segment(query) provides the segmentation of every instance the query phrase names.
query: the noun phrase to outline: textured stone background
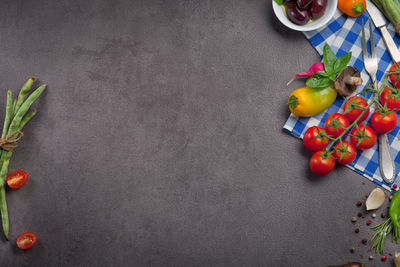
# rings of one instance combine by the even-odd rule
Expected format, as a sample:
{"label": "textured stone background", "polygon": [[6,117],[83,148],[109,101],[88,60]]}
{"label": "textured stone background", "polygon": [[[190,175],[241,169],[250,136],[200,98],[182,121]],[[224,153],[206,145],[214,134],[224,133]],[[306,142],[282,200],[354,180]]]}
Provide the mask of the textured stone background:
{"label": "textured stone background", "polygon": [[[320,58],[301,33],[290,31],[280,24],[272,13],[271,1],[251,0],[190,1],[122,0],[40,0],[34,1],[6,0],[0,2],[0,117],[4,116],[6,89],[13,89],[15,93],[27,78],[33,75],[50,87],[35,105],[40,112],[26,129],[26,135],[12,159],[9,171],[23,169],[30,172],[30,180],[21,190],[7,192],[10,218],[10,242],[0,239],[0,266],[324,266],[359,259],[366,249],[352,255],[347,251],[363,236],[353,234],[354,227],[348,220],[359,212],[354,203],[375,186],[345,167],[339,167],[331,175],[321,178],[313,176],[308,169],[309,152],[305,151],[300,141],[283,132],[282,127],[289,113],[285,103],[290,91],[302,85],[301,80],[286,88],[285,83],[295,73],[306,69]],[[16,236],[26,231],[35,231],[39,237],[37,245],[29,251],[21,252],[15,245]]]}

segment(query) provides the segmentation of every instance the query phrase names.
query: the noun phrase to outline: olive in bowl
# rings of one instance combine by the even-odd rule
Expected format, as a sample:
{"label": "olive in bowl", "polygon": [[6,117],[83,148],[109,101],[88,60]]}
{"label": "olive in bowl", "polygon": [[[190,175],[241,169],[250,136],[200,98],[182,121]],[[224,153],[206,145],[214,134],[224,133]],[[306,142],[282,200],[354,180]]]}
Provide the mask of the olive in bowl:
{"label": "olive in bowl", "polygon": [[[337,8],[337,0],[283,0],[279,1],[275,0],[272,0],[273,9],[276,16],[284,25],[292,29],[299,31],[309,31],[317,29],[322,27],[326,25],[333,16]],[[276,3],[281,1],[281,4]]]}

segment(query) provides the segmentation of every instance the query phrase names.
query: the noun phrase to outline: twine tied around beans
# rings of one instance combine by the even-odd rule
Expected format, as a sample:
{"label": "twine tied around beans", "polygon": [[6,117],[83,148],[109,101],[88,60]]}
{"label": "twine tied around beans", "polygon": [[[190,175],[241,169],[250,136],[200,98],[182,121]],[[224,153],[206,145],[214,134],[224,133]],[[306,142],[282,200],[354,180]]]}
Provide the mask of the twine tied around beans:
{"label": "twine tied around beans", "polygon": [[[16,131],[12,133],[5,138],[0,138],[0,148],[4,150],[12,152],[18,146],[17,143],[24,135],[21,131]],[[15,139],[12,138],[16,137],[15,138]]]}

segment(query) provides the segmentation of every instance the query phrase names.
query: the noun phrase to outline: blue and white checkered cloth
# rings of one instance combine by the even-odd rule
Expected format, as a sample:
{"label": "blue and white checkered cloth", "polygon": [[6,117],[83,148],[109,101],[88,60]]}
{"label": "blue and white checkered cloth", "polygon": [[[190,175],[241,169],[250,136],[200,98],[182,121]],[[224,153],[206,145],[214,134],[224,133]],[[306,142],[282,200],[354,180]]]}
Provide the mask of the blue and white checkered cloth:
{"label": "blue and white checkered cloth", "polygon": [[[361,71],[361,77],[364,82],[358,89],[359,92],[371,81],[364,68],[362,56],[361,35],[362,21],[364,20],[366,31],[366,37],[369,41],[369,15],[366,11],[359,18],[350,18],[338,11],[337,10],[334,16],[327,26],[321,29],[304,33],[307,38],[320,54],[322,56],[323,47],[325,43],[329,44],[338,57],[348,53],[352,51],[352,57],[349,64],[354,66]],[[390,186],[383,181],[379,168],[379,159],[378,148],[377,144],[373,148],[363,151],[359,151],[355,161],[347,166],[363,176],[390,191]],[[291,114],[283,128],[298,138],[303,138],[305,131],[311,126],[317,126],[324,127],[324,122],[328,115],[337,112],[343,112],[344,98],[338,97],[332,106],[328,108],[324,113],[308,118],[299,118]],[[376,48],[376,54],[378,58],[378,66],[377,79],[379,83],[383,79],[384,73],[393,63],[384,43],[379,30],[374,27],[373,31]],[[395,184],[400,185],[400,141],[398,137],[400,126],[400,118],[398,124],[388,137],[396,168]],[[394,27],[388,22],[388,29],[396,44],[400,45],[400,39],[395,33]],[[371,92],[367,98],[372,98]],[[368,120],[368,122],[372,113],[371,111]]]}

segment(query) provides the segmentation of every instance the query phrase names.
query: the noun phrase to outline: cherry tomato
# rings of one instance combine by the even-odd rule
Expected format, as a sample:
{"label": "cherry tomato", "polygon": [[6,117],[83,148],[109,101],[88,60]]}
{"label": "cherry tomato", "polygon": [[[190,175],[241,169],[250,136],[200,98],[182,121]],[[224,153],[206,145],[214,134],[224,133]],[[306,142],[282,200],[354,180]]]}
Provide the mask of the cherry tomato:
{"label": "cherry tomato", "polygon": [[312,151],[316,151],[323,150],[325,146],[329,143],[329,139],[326,136],[325,130],[320,127],[316,126],[312,126],[306,131],[303,138],[303,142],[306,148]]}
{"label": "cherry tomato", "polygon": [[385,105],[385,102],[388,109],[393,109],[397,111],[400,110],[400,92],[398,96],[396,95],[398,94],[393,94],[389,87],[385,87],[382,91],[380,97],[380,102],[384,105]]}
{"label": "cherry tomato", "polygon": [[339,113],[334,113],[330,115],[329,115],[327,119],[325,121],[325,130],[327,134],[332,136],[336,138],[337,137],[344,132],[345,128],[349,127],[349,122],[347,118],[346,117]]}
{"label": "cherry tomato", "polygon": [[[393,74],[389,75],[389,77],[390,81],[394,84],[396,88],[400,88],[400,75],[398,74]],[[393,71],[400,70],[400,62],[396,62],[398,63],[393,64],[390,69],[389,71]],[[397,80],[397,84],[396,82]]]}
{"label": "cherry tomato", "polygon": [[[353,96],[348,99],[349,102],[354,103],[353,105],[360,107],[361,108],[353,107],[346,101],[345,105],[344,106],[344,116],[350,121],[355,121],[360,115],[363,111],[363,107],[364,108],[368,106],[368,104],[362,97],[356,96],[355,100]],[[358,122],[360,122],[364,120],[368,117],[369,113],[369,108],[360,119]]]}
{"label": "cherry tomato", "polygon": [[26,250],[30,248],[35,244],[37,240],[37,236],[35,233],[31,232],[27,232],[22,234],[17,238],[16,242],[18,247],[23,250]]}
{"label": "cherry tomato", "polygon": [[354,161],[357,155],[357,153],[356,149],[354,145],[347,141],[343,141],[342,144],[340,142],[335,145],[334,148],[334,155],[337,162],[344,165],[349,164]]}
{"label": "cherry tomato", "polygon": [[329,173],[334,169],[335,165],[335,159],[328,157],[324,156],[324,151],[319,151],[314,153],[310,159],[310,167],[312,172],[317,175],[321,176],[325,175]]}
{"label": "cherry tomato", "polygon": [[357,149],[364,150],[368,149],[374,146],[376,142],[377,138],[376,134],[371,127],[364,125],[359,125],[360,132],[356,127],[352,128],[350,139],[351,142]]}
{"label": "cherry tomato", "polygon": [[397,115],[395,112],[391,111],[390,113],[384,115],[384,116],[378,111],[376,111],[372,114],[371,119],[371,124],[373,128],[377,133],[381,134],[385,134],[391,132],[396,127],[397,123]]}
{"label": "cherry tomato", "polygon": [[7,183],[10,188],[17,189],[23,186],[26,182],[28,178],[28,173],[22,170],[18,170],[8,175],[7,179]]}

